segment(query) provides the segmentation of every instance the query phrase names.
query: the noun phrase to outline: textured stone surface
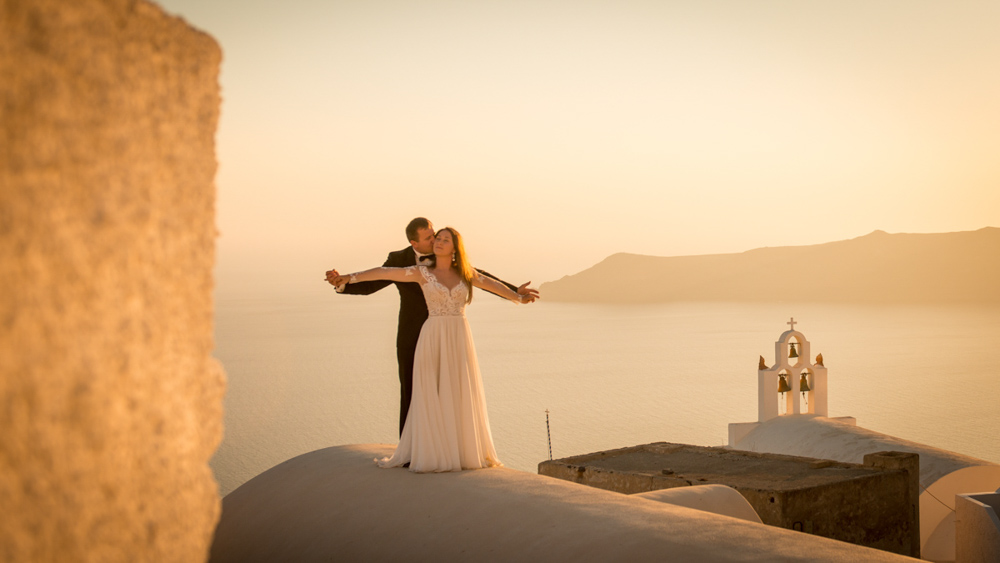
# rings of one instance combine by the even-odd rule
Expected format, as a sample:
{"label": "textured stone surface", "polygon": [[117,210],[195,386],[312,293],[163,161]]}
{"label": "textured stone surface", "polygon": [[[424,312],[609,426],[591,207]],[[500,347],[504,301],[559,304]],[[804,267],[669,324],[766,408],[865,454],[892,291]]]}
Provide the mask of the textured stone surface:
{"label": "textured stone surface", "polygon": [[217,77],[222,54],[215,41],[147,2],[120,0],[0,0],[0,347],[0,561],[198,561],[206,557],[221,504],[207,461],[221,438],[222,369],[212,357],[212,269],[214,260],[215,136],[220,101]]}
{"label": "textured stone surface", "polygon": [[738,491],[753,508],[763,523],[905,555],[919,555],[919,529],[916,510],[918,494],[917,484],[918,458],[915,454],[882,453],[873,455],[861,465],[774,454],[763,454],[727,449],[666,443],[662,442],[541,462],[538,473],[594,487],[629,494],[710,484],[726,485]]}

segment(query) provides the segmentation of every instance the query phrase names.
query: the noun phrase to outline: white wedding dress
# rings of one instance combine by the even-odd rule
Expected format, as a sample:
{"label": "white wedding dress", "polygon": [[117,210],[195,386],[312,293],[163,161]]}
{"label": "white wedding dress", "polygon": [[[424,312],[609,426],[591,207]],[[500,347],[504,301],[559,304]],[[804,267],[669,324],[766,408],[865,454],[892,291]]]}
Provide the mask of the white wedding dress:
{"label": "white wedding dress", "polygon": [[481,377],[470,327],[464,314],[469,290],[462,281],[450,290],[438,281],[432,272],[424,266],[407,267],[407,275],[422,276],[425,281],[422,285],[430,316],[422,327],[415,353],[413,376],[412,399],[397,448],[392,456],[377,461],[381,467],[398,467],[408,463],[412,472],[440,472],[500,466],[491,435]]}

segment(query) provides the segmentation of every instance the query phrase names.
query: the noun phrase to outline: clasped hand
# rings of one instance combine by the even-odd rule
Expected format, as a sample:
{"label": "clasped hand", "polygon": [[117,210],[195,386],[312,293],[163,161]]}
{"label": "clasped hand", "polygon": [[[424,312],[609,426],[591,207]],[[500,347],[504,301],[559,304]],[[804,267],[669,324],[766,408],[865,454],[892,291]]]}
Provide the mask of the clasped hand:
{"label": "clasped hand", "polygon": [[335,269],[326,272],[326,281],[332,285],[336,287],[344,284],[348,282],[348,278],[339,274],[339,272]]}

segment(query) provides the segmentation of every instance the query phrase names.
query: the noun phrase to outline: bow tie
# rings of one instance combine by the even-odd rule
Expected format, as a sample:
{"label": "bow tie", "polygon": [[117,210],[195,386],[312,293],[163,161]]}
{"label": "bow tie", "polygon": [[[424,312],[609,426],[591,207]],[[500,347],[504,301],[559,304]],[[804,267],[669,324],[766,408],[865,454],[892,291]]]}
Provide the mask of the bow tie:
{"label": "bow tie", "polygon": [[418,257],[417,262],[419,263],[428,262],[432,260],[433,260],[433,255],[426,255]]}

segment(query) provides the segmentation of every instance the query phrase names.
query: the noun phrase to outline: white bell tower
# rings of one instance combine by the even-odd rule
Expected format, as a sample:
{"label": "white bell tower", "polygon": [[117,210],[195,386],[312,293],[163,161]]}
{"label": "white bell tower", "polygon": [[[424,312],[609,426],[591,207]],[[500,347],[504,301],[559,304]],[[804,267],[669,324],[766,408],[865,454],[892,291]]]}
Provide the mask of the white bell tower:
{"label": "white bell tower", "polygon": [[817,357],[816,363],[810,363],[811,351],[810,343],[801,332],[794,330],[795,321],[793,317],[788,323],[792,329],[783,332],[775,343],[775,360],[771,367],[767,367],[762,355],[758,371],[758,422],[763,422],[779,416],[810,414],[828,417],[827,395],[827,370],[823,365],[821,355]]}
{"label": "white bell tower", "polygon": [[[729,447],[732,447],[763,423],[779,417],[803,415],[810,416],[828,417],[828,384],[827,371],[821,354],[816,356],[815,363],[810,362],[811,344],[800,331],[795,330],[796,321],[792,318],[787,323],[791,328],[781,334],[775,344],[774,362],[769,368],[764,357],[760,357],[757,376],[758,384],[758,422],[729,423]],[[853,418],[845,417],[843,421],[853,425]]]}

